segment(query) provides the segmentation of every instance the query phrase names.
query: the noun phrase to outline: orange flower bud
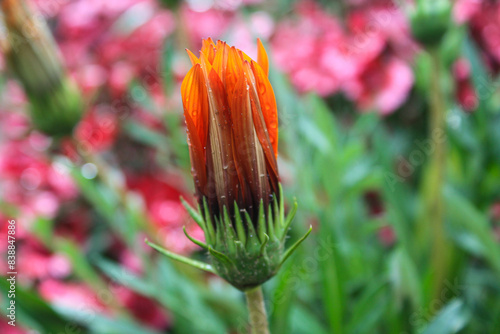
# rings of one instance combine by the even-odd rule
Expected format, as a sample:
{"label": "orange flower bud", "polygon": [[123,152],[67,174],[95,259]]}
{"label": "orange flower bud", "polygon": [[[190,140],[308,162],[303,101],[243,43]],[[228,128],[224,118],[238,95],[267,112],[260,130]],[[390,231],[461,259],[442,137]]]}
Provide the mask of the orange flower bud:
{"label": "orange flower bud", "polygon": [[206,198],[210,213],[218,218],[223,211],[224,206],[231,211],[235,202],[241,210],[246,210],[253,218],[257,213],[260,202],[267,208],[273,198],[279,195],[279,177],[277,164],[278,124],[277,108],[274,93],[268,78],[268,61],[266,52],[259,39],[258,44],[258,58],[257,63],[240,50],[229,46],[225,42],[219,41],[215,44],[210,38],[204,41],[199,58],[187,50],[193,66],[184,79],[181,89],[187,128],[193,175],[198,199]]}
{"label": "orange flower bud", "polygon": [[280,184],[277,163],[278,124],[276,103],[273,90],[267,77],[268,67],[267,55],[260,41],[258,41],[258,62],[254,61],[241,51],[220,41],[215,44],[208,38],[203,44],[199,59],[188,50],[193,67],[186,76],[181,86],[193,175],[199,202],[199,211],[182,201],[193,220],[204,230],[205,242],[194,239],[184,230],[186,237],[209,252],[212,266],[196,262],[171,253],[154,244],[148,243],[167,256],[210,272],[216,273],[238,289],[245,291],[259,286],[275,275],[283,263],[309,234],[312,228],[285,252],[285,240],[297,208],[297,202],[285,217],[284,201]]}

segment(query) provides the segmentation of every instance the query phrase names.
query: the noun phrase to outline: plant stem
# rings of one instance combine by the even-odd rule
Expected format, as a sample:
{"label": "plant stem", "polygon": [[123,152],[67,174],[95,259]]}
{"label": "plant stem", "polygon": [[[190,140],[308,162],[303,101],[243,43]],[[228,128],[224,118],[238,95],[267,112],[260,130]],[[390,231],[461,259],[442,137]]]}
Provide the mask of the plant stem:
{"label": "plant stem", "polygon": [[270,334],[269,330],[266,311],[263,296],[261,285],[251,290],[245,292],[249,314],[251,329],[251,334]]}
{"label": "plant stem", "polygon": [[445,114],[446,110],[445,101],[445,93],[440,82],[441,78],[441,61],[437,49],[432,49],[430,52],[432,60],[432,69],[430,101],[429,137],[435,144],[435,149],[431,157],[429,172],[427,200],[427,217],[432,233],[433,238],[432,251],[432,265],[434,277],[433,282],[433,297],[439,296],[443,283],[446,278],[448,254],[448,250],[444,224],[444,211],[445,211],[442,192],[445,179],[446,159],[446,125]]}

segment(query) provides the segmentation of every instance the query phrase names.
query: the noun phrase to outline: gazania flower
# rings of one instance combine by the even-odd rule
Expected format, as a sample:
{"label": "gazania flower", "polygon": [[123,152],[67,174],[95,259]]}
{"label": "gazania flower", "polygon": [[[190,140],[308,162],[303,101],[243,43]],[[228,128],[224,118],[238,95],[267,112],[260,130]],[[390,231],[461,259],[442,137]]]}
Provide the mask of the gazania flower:
{"label": "gazania flower", "polygon": [[225,205],[230,210],[235,200],[240,208],[244,208],[253,216],[261,200],[267,206],[278,191],[278,169],[276,161],[278,138],[278,128],[277,109],[273,90],[267,77],[268,67],[267,54],[259,41],[258,62],[254,61],[241,51],[220,41],[215,44],[209,39],[203,41],[203,47],[198,58],[188,50],[193,66],[184,79],[181,89],[189,141],[193,173],[197,194],[200,199],[206,198],[209,209],[215,216],[221,213]]}
{"label": "gazania flower", "polygon": [[258,57],[256,62],[241,51],[220,41],[215,44],[210,38],[203,41],[199,58],[187,51],[193,66],[184,79],[181,88],[195,188],[201,210],[199,215],[193,208],[187,207],[191,214],[205,232],[206,243],[189,238],[210,252],[216,272],[236,287],[245,290],[259,285],[274,275],[289,253],[283,254],[285,235],[295,211],[285,220],[283,200],[280,191],[277,161],[278,127],[277,107],[272,87],[268,79],[268,59],[262,43],[258,40]]}

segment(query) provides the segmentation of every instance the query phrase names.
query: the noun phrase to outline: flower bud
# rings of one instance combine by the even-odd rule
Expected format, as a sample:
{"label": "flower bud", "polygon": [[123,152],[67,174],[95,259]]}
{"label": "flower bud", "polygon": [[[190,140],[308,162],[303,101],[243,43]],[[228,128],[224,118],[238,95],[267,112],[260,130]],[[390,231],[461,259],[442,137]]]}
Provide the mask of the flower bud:
{"label": "flower bud", "polygon": [[193,66],[184,79],[181,90],[187,129],[193,176],[200,212],[188,207],[189,212],[205,232],[206,243],[189,238],[209,252],[216,272],[234,286],[242,290],[250,289],[263,283],[273,276],[290,253],[284,251],[284,240],[295,210],[286,220],[277,165],[278,123],[277,108],[273,90],[267,76],[268,70],[267,54],[258,40],[258,62],[253,60],[241,51],[220,41],[215,44],[210,38],[203,41],[199,58],[188,51]]}
{"label": "flower bud", "polygon": [[61,136],[70,134],[73,128],[79,120],[82,114],[82,105],[80,93],[63,69],[56,45],[43,18],[39,15],[32,13],[25,2],[21,0],[5,0],[1,3],[6,29],[6,40],[1,44],[7,57],[8,66],[21,83],[31,104],[31,115],[34,126],[44,133],[53,136]]}
{"label": "flower bud", "polygon": [[414,11],[410,15],[412,33],[415,39],[426,46],[432,46],[439,44],[445,34],[448,30],[452,22],[451,17],[452,6],[448,0],[418,0]]}

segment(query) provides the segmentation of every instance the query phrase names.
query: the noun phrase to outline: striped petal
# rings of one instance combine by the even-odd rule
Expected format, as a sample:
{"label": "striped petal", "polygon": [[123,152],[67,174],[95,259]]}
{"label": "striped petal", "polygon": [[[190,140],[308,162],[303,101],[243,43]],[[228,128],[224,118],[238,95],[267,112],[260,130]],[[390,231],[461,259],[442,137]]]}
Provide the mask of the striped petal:
{"label": "striped petal", "polygon": [[257,47],[258,51],[257,58],[257,63],[259,64],[266,76],[268,76],[269,66],[268,57],[264,47],[260,39],[257,39]]}
{"label": "striped petal", "polygon": [[199,63],[190,70],[184,79],[181,86],[181,92],[188,135],[188,142],[189,146],[193,177],[195,181],[195,185],[198,195],[204,195],[204,190],[207,180],[205,154],[208,131],[208,118],[209,110],[208,97],[203,74]]}
{"label": "striped petal", "polygon": [[256,86],[260,103],[263,116],[270,141],[272,145],[275,156],[277,159],[278,151],[278,117],[276,101],[273,89],[264,70],[256,63],[252,60],[251,66],[255,79]]}

